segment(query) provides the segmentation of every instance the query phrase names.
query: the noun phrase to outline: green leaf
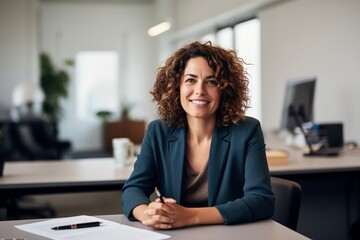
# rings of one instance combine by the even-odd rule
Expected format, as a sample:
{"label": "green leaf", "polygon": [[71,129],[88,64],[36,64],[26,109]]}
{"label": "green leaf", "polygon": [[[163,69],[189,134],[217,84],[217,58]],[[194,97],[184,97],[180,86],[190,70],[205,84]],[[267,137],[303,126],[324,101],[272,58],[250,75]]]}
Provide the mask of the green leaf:
{"label": "green leaf", "polygon": [[[63,116],[63,110],[60,103],[61,99],[69,97],[68,96],[69,87],[70,83],[70,78],[68,73],[64,70],[60,70],[56,69],[49,55],[45,53],[40,54],[41,76],[40,83],[45,95],[45,99],[43,103],[43,112],[44,116],[51,120],[56,120]],[[67,60],[66,64],[70,66],[74,62],[71,60]]]}
{"label": "green leaf", "polygon": [[113,113],[109,111],[104,110],[102,111],[98,111],[96,114],[96,116],[100,118],[103,123],[107,122],[112,115]]}

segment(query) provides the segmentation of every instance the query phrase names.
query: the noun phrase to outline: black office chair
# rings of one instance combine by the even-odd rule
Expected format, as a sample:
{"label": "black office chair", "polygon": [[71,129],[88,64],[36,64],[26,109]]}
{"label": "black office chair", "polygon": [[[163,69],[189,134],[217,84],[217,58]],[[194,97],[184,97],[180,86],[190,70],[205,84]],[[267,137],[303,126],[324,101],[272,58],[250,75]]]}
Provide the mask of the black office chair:
{"label": "black office chair", "polygon": [[[0,143],[0,161],[26,160],[35,159],[29,157],[43,157],[43,159],[52,157],[55,158],[57,152],[53,150],[52,151],[53,155],[47,154],[45,146],[42,151],[39,147],[36,149],[28,149],[33,150],[29,153],[24,150],[19,142],[21,141],[26,142],[35,146],[39,146],[41,145],[36,145],[36,138],[31,136],[37,134],[44,136],[44,132],[38,128],[34,128],[34,134],[30,130],[30,126],[37,126],[38,122],[21,122],[21,123],[9,121],[0,121],[0,129],[3,135],[3,139]],[[36,201],[30,197],[14,196],[0,196],[0,220],[13,220],[37,218],[52,218],[56,216],[56,212],[54,208],[47,203],[43,203]],[[23,126],[26,134],[29,136],[19,134],[22,129]],[[51,149],[51,138],[47,144],[48,149]],[[35,150],[36,150],[42,154],[34,155]],[[29,126],[29,129],[25,128]]]}
{"label": "black office chair", "polygon": [[275,209],[274,214],[272,219],[277,222],[295,231],[296,231],[297,227],[299,213],[300,209],[301,199],[301,186],[297,183],[293,181],[283,179],[274,177],[271,177],[272,190],[275,196]]}

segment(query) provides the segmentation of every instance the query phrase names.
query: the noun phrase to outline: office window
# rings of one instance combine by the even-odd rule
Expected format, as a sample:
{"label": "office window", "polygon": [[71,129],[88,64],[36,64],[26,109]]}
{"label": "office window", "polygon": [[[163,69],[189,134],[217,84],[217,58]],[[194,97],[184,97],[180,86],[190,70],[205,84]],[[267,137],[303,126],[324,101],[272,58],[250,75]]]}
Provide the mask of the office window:
{"label": "office window", "polygon": [[119,102],[119,57],[117,52],[113,51],[85,51],[83,52],[79,52],[76,56],[76,115],[79,120],[86,121],[97,121],[96,112],[104,110],[113,112],[114,114],[118,113],[120,108]]}
{"label": "office window", "polygon": [[261,87],[260,64],[260,22],[257,18],[239,23],[219,30],[214,34],[210,33],[201,37],[200,40],[208,39],[212,39],[212,42],[226,49],[233,49],[237,51],[239,57],[241,57],[248,64],[245,67],[249,75],[250,103],[251,108],[247,109],[246,115],[254,117],[261,121]]}
{"label": "office window", "polygon": [[218,31],[217,30],[216,36],[217,44],[222,47],[226,49],[234,49],[234,31],[232,27],[226,27],[228,28],[224,28]]}
{"label": "office window", "polygon": [[235,46],[234,46],[237,51],[239,56],[245,60],[249,65],[246,65],[246,68],[249,75],[249,85],[251,101],[251,107],[247,110],[246,114],[261,120],[261,92],[260,59],[260,21],[257,19],[254,19],[237,24],[234,26],[235,42]]}

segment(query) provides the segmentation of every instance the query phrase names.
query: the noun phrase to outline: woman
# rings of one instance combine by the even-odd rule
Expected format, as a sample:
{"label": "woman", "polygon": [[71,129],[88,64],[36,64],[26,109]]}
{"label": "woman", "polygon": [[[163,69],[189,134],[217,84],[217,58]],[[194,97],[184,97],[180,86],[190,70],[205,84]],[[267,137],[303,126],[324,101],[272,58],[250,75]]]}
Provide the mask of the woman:
{"label": "woman", "polygon": [[[272,217],[274,207],[274,197],[271,189],[269,172],[265,152],[265,145],[259,121],[244,115],[249,103],[248,89],[248,80],[243,66],[244,62],[238,58],[235,51],[223,49],[210,43],[194,42],[180,49],[166,61],[165,66],[160,68],[151,94],[158,106],[160,119],[150,123],[143,141],[141,150],[134,167],[134,171],[124,186],[122,195],[124,213],[131,219],[136,219],[155,229],[166,229],[205,224],[229,224],[249,222]],[[164,204],[158,199],[152,202],[148,198],[153,192],[156,186],[165,198]]]}

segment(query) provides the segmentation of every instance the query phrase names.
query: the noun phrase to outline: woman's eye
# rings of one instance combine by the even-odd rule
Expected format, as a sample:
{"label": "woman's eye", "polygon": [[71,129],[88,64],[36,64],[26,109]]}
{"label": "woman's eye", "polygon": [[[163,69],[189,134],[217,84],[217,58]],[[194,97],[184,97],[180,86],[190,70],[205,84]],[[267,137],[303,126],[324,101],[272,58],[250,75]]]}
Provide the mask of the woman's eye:
{"label": "woman's eye", "polygon": [[190,83],[195,83],[195,79],[189,78],[190,79],[186,79],[185,82]]}
{"label": "woman's eye", "polygon": [[219,84],[217,80],[208,80],[207,83],[212,86],[218,86]]}

